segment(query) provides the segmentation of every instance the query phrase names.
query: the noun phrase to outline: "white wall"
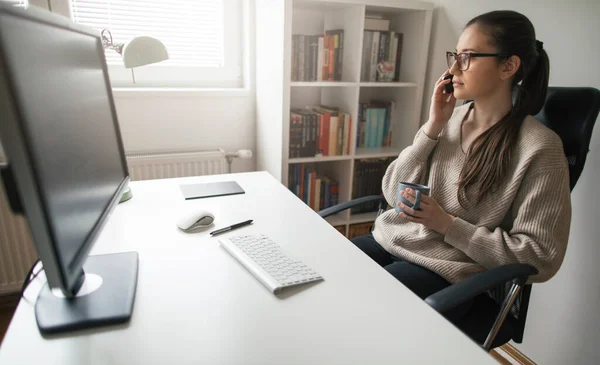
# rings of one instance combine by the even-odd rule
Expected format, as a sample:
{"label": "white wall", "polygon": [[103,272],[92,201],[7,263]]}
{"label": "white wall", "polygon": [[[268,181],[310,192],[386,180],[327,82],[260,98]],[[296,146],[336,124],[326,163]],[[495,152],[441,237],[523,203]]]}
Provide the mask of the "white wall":
{"label": "white wall", "polygon": [[[600,196],[596,191],[600,177],[600,125],[596,125],[585,169],[572,195],[573,215],[568,249],[564,263],[558,274],[547,283],[534,285],[523,343],[516,346],[538,364],[600,364],[600,272]],[[427,118],[430,97],[434,80],[446,69],[444,52],[455,48],[460,32],[469,19],[486,11],[508,9],[518,11],[526,15],[534,24],[538,39],[544,42],[544,47],[549,54],[551,67],[550,85],[563,86],[591,86],[600,89],[600,0],[576,1],[556,0],[505,0],[500,2],[488,0],[432,0],[437,5],[434,15],[423,119]]]}
{"label": "white wall", "polygon": [[[125,148],[127,152],[221,148],[226,150],[249,149],[255,152],[255,100],[253,92],[247,90],[214,92],[190,91],[131,91],[123,92],[118,90],[113,93]],[[250,160],[234,160],[232,167],[233,172],[254,171],[254,158]]]}

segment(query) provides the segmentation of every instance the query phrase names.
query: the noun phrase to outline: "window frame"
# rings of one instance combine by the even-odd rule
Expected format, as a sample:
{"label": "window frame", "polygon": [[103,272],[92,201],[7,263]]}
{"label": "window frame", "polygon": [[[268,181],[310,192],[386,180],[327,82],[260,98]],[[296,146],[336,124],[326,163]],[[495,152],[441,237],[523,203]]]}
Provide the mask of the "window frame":
{"label": "window frame", "polygon": [[[223,0],[224,6],[223,13],[224,17],[223,34],[224,66],[220,68],[184,66],[170,66],[158,64],[139,67],[133,69],[136,82],[133,84],[132,69],[126,69],[121,65],[108,65],[110,80],[113,88],[194,88],[229,89],[243,88],[246,86],[244,81],[245,63],[248,61],[244,59],[245,53],[244,27],[247,7],[246,0]],[[52,11],[73,19],[71,0],[48,0]]]}

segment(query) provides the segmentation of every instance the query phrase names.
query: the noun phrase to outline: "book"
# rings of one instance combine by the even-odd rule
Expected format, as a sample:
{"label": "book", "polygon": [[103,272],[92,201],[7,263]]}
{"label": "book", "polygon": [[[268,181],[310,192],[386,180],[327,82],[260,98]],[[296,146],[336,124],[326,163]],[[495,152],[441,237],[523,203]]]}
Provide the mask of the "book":
{"label": "book", "polygon": [[398,39],[396,48],[395,69],[395,76],[394,81],[401,81],[400,78],[400,69],[402,52],[402,48],[403,34],[401,33],[396,33],[396,35]]}
{"label": "book", "polygon": [[[355,164],[353,174],[353,180],[352,199],[358,198],[371,195],[381,195],[381,183],[382,181],[388,166],[396,157],[390,157],[388,158],[364,159],[355,161]],[[379,203],[375,202],[358,206],[351,209],[351,214],[356,214],[377,211]]]}
{"label": "book", "polygon": [[365,21],[364,29],[368,30],[379,31],[388,31],[389,29],[390,24],[390,20],[384,19],[380,19],[368,17],[367,18],[366,16]]}
{"label": "book", "polygon": [[344,49],[344,29],[335,29],[333,30],[329,30],[324,33],[333,36],[334,42],[333,41],[334,55],[333,79],[333,81],[341,81],[342,79],[343,59]]}

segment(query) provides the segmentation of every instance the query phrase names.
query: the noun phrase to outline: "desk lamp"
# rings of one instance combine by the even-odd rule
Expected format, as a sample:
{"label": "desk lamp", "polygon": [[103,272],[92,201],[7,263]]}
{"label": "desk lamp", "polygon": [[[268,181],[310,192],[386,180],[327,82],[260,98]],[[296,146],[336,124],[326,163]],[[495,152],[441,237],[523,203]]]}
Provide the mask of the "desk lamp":
{"label": "desk lamp", "polygon": [[155,38],[147,36],[138,36],[125,43],[114,44],[111,32],[107,29],[103,29],[101,33],[103,45],[104,49],[111,49],[117,52],[123,59],[124,67],[132,69],[133,82],[135,83],[135,77],[133,73],[133,68],[155,63],[163,61],[169,58],[167,50],[164,44],[159,40]]}

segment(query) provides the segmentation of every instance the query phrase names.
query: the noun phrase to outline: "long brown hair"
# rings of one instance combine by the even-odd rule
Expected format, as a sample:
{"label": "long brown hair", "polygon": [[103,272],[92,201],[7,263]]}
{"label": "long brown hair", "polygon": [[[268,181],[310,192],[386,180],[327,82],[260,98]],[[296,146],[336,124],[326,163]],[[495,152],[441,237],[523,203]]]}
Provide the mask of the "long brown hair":
{"label": "long brown hair", "polygon": [[[541,110],[546,98],[549,75],[549,60],[542,43],[536,40],[534,27],[527,17],[515,11],[493,11],[478,16],[470,20],[465,28],[475,24],[479,25],[488,35],[491,41],[497,48],[497,53],[519,56],[521,63],[513,79],[514,99],[512,108],[502,119],[476,138],[467,151],[466,162],[462,169],[459,180],[458,199],[463,208],[467,206],[467,191],[474,191],[477,204],[488,193],[496,191],[507,172],[511,159],[511,155],[523,121],[527,115],[535,115]],[[499,62],[506,61],[500,58]]]}

